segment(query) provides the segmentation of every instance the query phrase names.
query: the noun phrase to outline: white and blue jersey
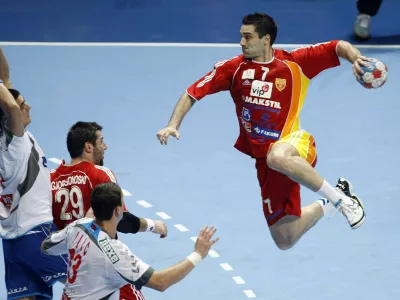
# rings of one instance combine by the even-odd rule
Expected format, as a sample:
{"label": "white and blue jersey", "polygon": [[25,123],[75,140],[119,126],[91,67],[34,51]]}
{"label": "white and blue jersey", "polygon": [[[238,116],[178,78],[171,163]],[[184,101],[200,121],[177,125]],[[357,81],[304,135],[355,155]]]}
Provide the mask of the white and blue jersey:
{"label": "white and blue jersey", "polygon": [[52,199],[50,176],[50,172],[47,167],[45,155],[32,134],[26,131],[22,137],[14,136],[8,131],[4,123],[1,125],[0,142],[0,174],[1,178],[0,193],[0,237],[3,239],[10,239],[19,237],[27,233],[36,226],[47,223],[53,222],[51,203]]}
{"label": "white and blue jersey", "polygon": [[60,256],[49,257],[42,254],[40,247],[44,239],[57,229],[53,222],[51,202],[52,198],[50,176],[50,172],[47,167],[45,155],[32,134],[26,131],[22,137],[14,136],[7,128],[7,122],[4,117],[0,124],[0,235],[2,239],[5,269],[6,269],[5,280],[7,291],[7,299],[16,299],[34,296],[38,299],[52,299],[52,285],[60,280],[65,280],[67,268],[67,258]]}
{"label": "white and blue jersey", "polygon": [[73,300],[82,299],[97,299],[120,300],[120,288],[128,283],[132,284],[139,290],[147,283],[154,271],[150,266],[142,261],[130,251],[128,247],[120,241],[110,237],[107,232],[97,225],[93,219],[83,218],[70,224],[62,230],[51,235],[47,238],[43,244],[42,251],[47,254],[52,255],[56,255],[69,254],[69,260],[67,276],[68,280],[65,286],[63,299]]}

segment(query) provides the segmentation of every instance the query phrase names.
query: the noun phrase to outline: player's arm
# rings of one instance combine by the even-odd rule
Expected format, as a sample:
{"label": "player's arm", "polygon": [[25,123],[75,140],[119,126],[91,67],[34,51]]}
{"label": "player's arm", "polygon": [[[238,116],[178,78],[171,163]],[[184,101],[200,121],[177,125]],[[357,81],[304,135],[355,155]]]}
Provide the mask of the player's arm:
{"label": "player's arm", "polygon": [[[212,226],[211,228],[205,227],[200,233],[196,242],[194,252],[190,254],[187,258],[171,266],[159,271],[156,271],[130,253],[121,258],[121,262],[114,264],[115,267],[122,277],[128,282],[135,285],[139,289],[144,286],[160,291],[164,291],[173,285],[184,279],[207,254],[211,247],[218,239],[211,240],[216,230]],[[127,249],[122,249],[123,253],[127,253]],[[129,261],[123,261],[130,256]]]}
{"label": "player's arm", "polygon": [[7,130],[13,135],[21,138],[24,134],[24,130],[23,119],[20,107],[15,100],[4,84],[0,81],[0,108],[3,113],[7,116]]}
{"label": "player's arm", "polygon": [[318,75],[321,72],[327,69],[339,66],[340,64],[340,58],[344,58],[353,64],[353,72],[357,77],[359,72],[363,73],[360,68],[360,64],[364,65],[369,59],[361,55],[360,51],[348,42],[340,40],[332,40],[332,41],[316,44],[306,47],[299,48],[290,52],[294,60],[300,65],[305,76],[311,79]]}
{"label": "player's arm", "polygon": [[354,46],[350,43],[346,41],[340,40],[337,46],[337,52],[338,56],[349,61],[353,66],[353,72],[357,79],[361,79],[360,78],[359,74],[363,74],[365,72],[361,69],[360,65],[367,67],[368,65],[368,61],[370,61],[370,59],[362,55],[360,51]]}
{"label": "player's arm", "polygon": [[10,78],[10,71],[8,62],[2,49],[0,47],[0,78],[3,82],[7,89],[13,88],[12,87],[12,86]]}
{"label": "player's arm", "polygon": [[173,285],[183,280],[208,253],[211,247],[218,239],[211,240],[216,231],[216,229],[212,227],[204,227],[201,231],[197,239],[195,246],[194,252],[193,252],[183,260],[171,266],[166,268],[159,271],[155,271],[151,276],[145,286],[159,291],[164,291]]}
{"label": "player's arm", "polygon": [[185,116],[196,102],[197,101],[186,93],[184,93],[179,100],[174,109],[169,122],[167,126],[158,133],[157,136],[161,144],[167,144],[168,136],[173,136],[179,140],[180,136],[178,130]]}
{"label": "player's arm", "polygon": [[239,64],[239,59],[236,58],[229,61],[222,61],[215,64],[213,70],[209,72],[203,77],[190,86],[182,96],[177,103],[170,118],[168,125],[157,133],[157,137],[162,145],[166,145],[169,136],[173,136],[179,140],[180,136],[178,130],[184,118],[196,101],[199,101],[206,96],[223,91],[228,90],[231,86],[234,73]]}
{"label": "player's arm", "polygon": [[167,226],[163,221],[157,220],[153,220],[145,218],[140,218],[127,211],[124,211],[122,220],[119,223],[117,227],[117,231],[123,233],[130,233],[135,234],[139,232],[152,232],[160,235],[161,238],[165,238],[168,234]]}
{"label": "player's arm", "polygon": [[[117,231],[123,233],[130,233],[135,234],[139,232],[152,232],[160,235],[161,239],[162,238],[166,237],[168,233],[166,224],[162,221],[143,218],[140,218],[133,214],[128,211],[125,206],[122,220],[119,223],[117,227]],[[100,166],[96,166],[97,174],[95,184],[96,185],[108,182],[112,182],[118,184],[117,180],[113,172],[109,169],[105,167]],[[89,210],[86,217],[93,217],[92,209]]]}
{"label": "player's arm", "polygon": [[361,52],[355,47],[353,45],[346,41],[340,40],[337,45],[336,51],[337,51],[338,56],[347,60],[351,63],[354,63],[359,56],[361,56]]}
{"label": "player's arm", "polygon": [[68,232],[72,227],[72,223],[62,230],[55,232],[51,234],[42,242],[41,246],[41,250],[44,254],[49,255],[62,255],[67,253],[68,252],[67,243],[67,236]]}

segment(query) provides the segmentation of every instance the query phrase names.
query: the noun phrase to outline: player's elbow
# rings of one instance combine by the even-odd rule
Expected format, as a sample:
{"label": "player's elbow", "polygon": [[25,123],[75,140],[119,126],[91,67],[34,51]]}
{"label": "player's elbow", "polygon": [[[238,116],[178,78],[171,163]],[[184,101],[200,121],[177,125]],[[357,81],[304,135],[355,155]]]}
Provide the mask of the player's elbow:
{"label": "player's elbow", "polygon": [[169,287],[165,282],[161,282],[158,284],[153,286],[152,288],[160,292],[165,292]]}
{"label": "player's elbow", "polygon": [[169,285],[167,278],[161,274],[160,274],[156,271],[155,271],[150,278],[147,284],[146,283],[146,287],[151,288],[160,292],[165,292],[171,285],[170,283]]}

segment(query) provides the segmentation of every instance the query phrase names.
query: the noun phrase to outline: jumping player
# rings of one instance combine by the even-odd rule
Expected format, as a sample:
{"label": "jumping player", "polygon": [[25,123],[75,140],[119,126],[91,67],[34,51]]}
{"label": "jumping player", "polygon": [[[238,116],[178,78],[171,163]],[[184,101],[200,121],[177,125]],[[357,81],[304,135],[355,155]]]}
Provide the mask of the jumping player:
{"label": "jumping player", "polygon": [[[340,56],[353,64],[353,72],[357,79],[362,71],[359,65],[365,65],[369,59],[361,55],[359,51],[348,42],[335,40],[298,49],[289,52],[272,47],[277,35],[277,25],[271,16],[260,13],[254,13],[243,17],[240,33],[242,37],[240,43],[243,54],[231,59],[217,62],[212,70],[188,88],[176,105],[167,127],[160,130],[157,135],[162,145],[166,145],[169,136],[180,138],[178,130],[184,117],[195,103],[208,95],[229,90],[235,104],[240,128],[240,134],[235,145],[238,150],[254,158],[260,186],[264,213],[272,236],[279,249],[285,250],[293,247],[303,234],[316,224],[332,205],[342,212],[353,230],[362,225],[365,219],[365,215],[362,203],[352,191],[350,182],[340,177],[335,189],[313,169],[318,159],[313,136],[300,128],[300,114],[310,81],[323,71],[340,65]],[[321,195],[323,198],[305,207],[301,207],[300,192],[301,185]]]}

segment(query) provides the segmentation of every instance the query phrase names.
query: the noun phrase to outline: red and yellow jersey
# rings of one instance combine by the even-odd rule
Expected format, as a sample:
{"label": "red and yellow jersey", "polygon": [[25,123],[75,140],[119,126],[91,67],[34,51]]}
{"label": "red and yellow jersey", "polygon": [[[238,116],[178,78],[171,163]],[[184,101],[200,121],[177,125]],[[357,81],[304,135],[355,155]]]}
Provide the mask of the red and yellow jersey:
{"label": "red and yellow jersey", "polygon": [[322,71],[340,65],[340,61],[335,49],[339,41],[332,41],[293,50],[289,52],[284,50],[274,49],[273,59],[268,62],[256,62],[245,58],[241,55],[229,60],[220,61],[215,64],[213,70],[197,81],[187,89],[187,94],[199,101],[207,95],[229,90],[235,104],[240,128],[240,134],[235,145],[238,150],[253,157],[265,157],[272,143],[289,134],[300,129],[300,114],[310,81]]}

